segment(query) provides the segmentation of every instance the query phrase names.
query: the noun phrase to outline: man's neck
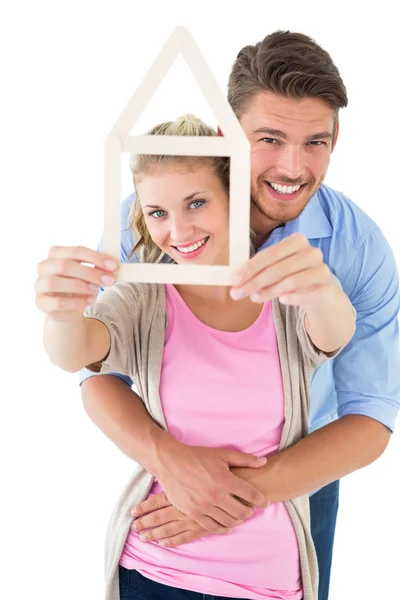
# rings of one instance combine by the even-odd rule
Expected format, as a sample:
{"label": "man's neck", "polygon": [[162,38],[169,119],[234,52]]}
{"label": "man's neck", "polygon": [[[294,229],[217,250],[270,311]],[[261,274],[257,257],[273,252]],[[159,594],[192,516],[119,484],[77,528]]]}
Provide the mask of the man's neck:
{"label": "man's neck", "polygon": [[272,231],[283,224],[277,221],[273,221],[267,217],[262,214],[252,202],[251,209],[251,228],[254,235],[253,242],[255,245],[257,251],[267,241]]}

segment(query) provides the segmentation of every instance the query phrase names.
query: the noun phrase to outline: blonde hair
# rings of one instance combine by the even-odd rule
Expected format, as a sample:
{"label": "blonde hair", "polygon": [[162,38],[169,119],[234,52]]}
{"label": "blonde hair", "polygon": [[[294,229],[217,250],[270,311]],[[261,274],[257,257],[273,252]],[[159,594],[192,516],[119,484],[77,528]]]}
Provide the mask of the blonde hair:
{"label": "blonde hair", "polygon": [[[208,157],[158,155],[130,155],[130,167],[135,187],[145,175],[162,165],[171,164],[183,165],[191,167],[202,165],[209,166],[220,179],[225,190],[229,195],[229,158],[214,156]],[[153,241],[147,228],[138,193],[136,188],[136,198],[132,205],[129,216],[129,226],[134,233],[135,245],[129,256],[136,255],[140,262],[156,263],[168,256]],[[217,136],[218,132],[192,114],[184,114],[176,120],[159,124],[151,129],[146,135],[200,136]],[[168,262],[175,262],[170,258]]]}

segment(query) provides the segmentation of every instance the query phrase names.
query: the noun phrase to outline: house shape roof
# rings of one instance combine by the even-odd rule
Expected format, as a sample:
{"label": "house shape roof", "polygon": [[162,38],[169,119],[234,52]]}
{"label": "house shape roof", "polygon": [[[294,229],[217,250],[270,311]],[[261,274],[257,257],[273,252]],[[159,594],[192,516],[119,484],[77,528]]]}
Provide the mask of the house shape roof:
{"label": "house shape roof", "polygon": [[[118,279],[139,282],[168,283],[197,283],[213,285],[230,285],[232,269],[249,259],[250,244],[249,233],[250,209],[250,144],[238,120],[225,96],[219,87],[208,65],[190,32],[185,27],[177,27],[166,42],[107,137],[104,144],[104,252],[119,258],[121,225],[120,214],[121,191],[120,163],[121,153],[209,156],[230,156],[230,241],[230,266],[121,263],[118,272]],[[183,57],[218,120],[223,136],[204,137],[182,136],[130,136],[132,129],[179,54]]]}

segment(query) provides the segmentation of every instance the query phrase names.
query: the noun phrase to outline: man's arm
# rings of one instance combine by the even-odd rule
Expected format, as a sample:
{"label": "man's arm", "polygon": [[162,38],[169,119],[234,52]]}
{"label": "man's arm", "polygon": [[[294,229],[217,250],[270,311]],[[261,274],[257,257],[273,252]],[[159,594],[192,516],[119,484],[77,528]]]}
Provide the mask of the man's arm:
{"label": "man's arm", "polygon": [[120,377],[112,375],[102,375],[100,376],[91,376],[82,382],[81,389],[83,405],[88,415],[95,424],[128,458],[144,466],[147,471],[154,475],[157,473],[158,452],[161,446],[174,441],[171,435],[162,429],[149,415],[141,399]]}
{"label": "man's arm", "polygon": [[[363,242],[351,257],[351,266],[341,286],[350,299],[357,313],[356,330],[351,340],[333,361],[333,371],[338,403],[338,420],[314,432],[290,448],[269,459],[260,476],[260,489],[265,490],[270,486],[269,499],[286,499],[314,491],[334,481],[370,464],[380,457],[388,445],[399,406],[400,394],[400,349],[398,316],[399,312],[399,283],[396,263],[392,251],[379,228],[375,228],[365,238]],[[251,475],[240,472],[241,476],[251,479]]]}
{"label": "man's arm", "polygon": [[[245,469],[233,469],[235,474],[253,483],[272,501],[276,502],[312,492],[334,481],[370,464],[380,457],[388,445],[399,407],[400,389],[399,326],[398,322],[399,300],[397,267],[392,252],[380,230],[376,229],[367,236],[356,255],[352,256],[351,267],[342,285],[345,292],[351,299],[357,313],[357,325],[355,333],[351,341],[334,360],[333,367],[338,404],[338,420],[319,429],[289,448],[269,458],[267,464],[259,471],[251,473]],[[191,541],[207,534],[182,515],[167,515],[169,531],[173,530],[174,536],[167,536],[163,525],[146,534],[155,539],[168,538],[166,545],[172,546]],[[152,500],[153,509],[145,502],[136,507],[139,517],[151,510],[159,509],[156,521],[153,514],[139,518],[138,530],[167,522],[161,514],[169,505],[168,498],[161,495]]]}
{"label": "man's arm", "polygon": [[279,502],[313,492],[328,484],[370,464],[381,456],[389,443],[391,432],[381,423],[363,415],[347,415],[315,431],[291,447],[269,458],[268,463],[257,472],[250,472],[245,469],[234,469],[235,473],[260,489],[271,502]]}
{"label": "man's arm", "polygon": [[[388,444],[391,432],[383,425],[372,419],[358,415],[349,415],[323,427],[304,438],[294,445],[269,458],[267,464],[257,471],[244,468],[233,468],[233,472],[259,489],[272,502],[279,502],[307,494],[372,463],[383,453]],[[210,534],[186,515],[172,506],[167,495],[162,493],[142,502],[135,508],[137,517],[131,528],[141,534],[141,541],[163,540],[162,545],[172,548]]]}
{"label": "man's arm", "polygon": [[[267,500],[254,486],[231,473],[230,467],[239,466],[257,469],[264,465],[266,459],[259,459],[252,455],[228,450],[188,446],[180,442],[158,425],[147,412],[140,397],[130,389],[128,385],[118,377],[113,375],[96,375],[84,380],[82,384],[82,396],[85,409],[91,419],[120,449],[126,456],[139,463],[158,480],[163,489],[167,492],[172,504],[183,511],[210,532],[219,533],[249,517],[253,511],[252,506],[266,506]],[[245,505],[240,499],[250,505]]]}

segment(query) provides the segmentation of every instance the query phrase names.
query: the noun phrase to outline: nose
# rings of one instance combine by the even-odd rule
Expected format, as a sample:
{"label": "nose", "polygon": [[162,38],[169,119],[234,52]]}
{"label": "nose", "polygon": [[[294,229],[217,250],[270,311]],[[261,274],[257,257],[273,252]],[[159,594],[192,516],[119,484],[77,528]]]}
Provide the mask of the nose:
{"label": "nose", "polygon": [[303,174],[304,170],[304,160],[302,156],[301,148],[287,144],[282,147],[279,157],[278,164],[276,165],[279,173],[293,180],[300,178]]}
{"label": "nose", "polygon": [[171,242],[175,242],[183,244],[192,240],[193,238],[194,228],[192,224],[181,214],[171,215],[170,224],[170,236]]}

